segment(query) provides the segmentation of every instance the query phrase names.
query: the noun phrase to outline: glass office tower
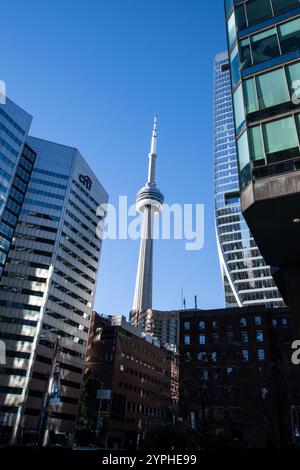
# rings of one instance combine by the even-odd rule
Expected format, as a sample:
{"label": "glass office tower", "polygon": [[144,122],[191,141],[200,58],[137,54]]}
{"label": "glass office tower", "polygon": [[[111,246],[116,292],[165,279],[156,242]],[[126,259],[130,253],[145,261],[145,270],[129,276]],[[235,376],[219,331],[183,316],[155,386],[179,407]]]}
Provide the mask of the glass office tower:
{"label": "glass office tower", "polygon": [[27,142],[36,154],[36,160],[0,285],[0,330],[7,347],[7,364],[1,369],[0,384],[0,427],[14,441],[23,434],[23,439],[34,440],[41,417],[40,413],[54,357],[54,345],[58,342],[57,362],[61,388],[59,404],[49,410],[44,443],[56,432],[71,437],[75,430],[90,321],[94,300],[101,249],[101,242],[95,233],[99,219],[96,214],[97,208],[100,204],[107,202],[107,194],[81,155],[76,149],[34,138],[28,137]]}
{"label": "glass office tower", "polygon": [[216,227],[219,256],[224,284],[226,307],[263,304],[270,306],[282,306],[283,302],[271,274],[270,267],[266,265],[243,217],[241,212],[237,156],[231,90],[228,54],[224,52],[216,55],[214,65],[214,170]]}
{"label": "glass office tower", "polygon": [[238,152],[240,186],[241,190],[241,202],[243,214],[267,263],[272,266],[274,278],[285,300],[299,312],[300,304],[300,209],[300,18],[300,0],[225,0],[228,45],[231,73],[231,84],[234,106],[235,128]]}
{"label": "glass office tower", "polygon": [[35,158],[35,153],[25,143],[30,125],[32,119],[30,115],[20,108],[7,98],[4,104],[0,104],[0,280],[2,275],[18,218],[32,169]]}

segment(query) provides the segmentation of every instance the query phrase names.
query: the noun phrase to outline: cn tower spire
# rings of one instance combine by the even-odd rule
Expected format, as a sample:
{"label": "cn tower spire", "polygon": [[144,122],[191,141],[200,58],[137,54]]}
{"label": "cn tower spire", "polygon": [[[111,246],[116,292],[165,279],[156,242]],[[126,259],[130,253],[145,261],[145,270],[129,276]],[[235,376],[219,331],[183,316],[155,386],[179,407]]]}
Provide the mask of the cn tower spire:
{"label": "cn tower spire", "polygon": [[148,184],[156,185],[155,184],[156,162],[157,156],[156,152],[157,142],[157,116],[155,113],[154,122],[151,143],[151,149],[149,155],[148,176]]}
{"label": "cn tower spire", "polygon": [[153,229],[155,212],[160,212],[164,201],[164,196],[157,187],[155,182],[156,172],[157,148],[157,114],[154,118],[154,123],[151,141],[151,149],[149,154],[148,177],[146,185],[138,192],[136,201],[137,209],[142,215],[142,228],[139,257],[134,297],[133,307],[131,313],[131,322],[136,325],[145,323],[146,318],[152,308],[152,290],[153,268]]}

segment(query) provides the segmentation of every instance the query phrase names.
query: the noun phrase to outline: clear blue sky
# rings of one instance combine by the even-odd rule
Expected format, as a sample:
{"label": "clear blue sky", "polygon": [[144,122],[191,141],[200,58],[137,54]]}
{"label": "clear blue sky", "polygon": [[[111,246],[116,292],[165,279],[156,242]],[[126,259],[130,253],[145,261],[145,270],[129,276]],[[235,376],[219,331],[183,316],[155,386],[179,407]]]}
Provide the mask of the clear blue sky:
{"label": "clear blue sky", "polygon": [[[154,275],[154,307],[161,309],[180,308],[181,287],[187,299],[187,306],[192,308],[194,295],[198,294],[198,306],[205,308],[223,307],[224,299],[215,238],[213,204],[213,154],[212,129],[213,107],[213,56],[225,48],[225,36],[222,0],[207,2],[200,0],[13,0],[1,3],[1,79],[6,81],[8,96],[34,116],[31,135],[76,147],[81,151],[110,195],[110,202],[115,202],[119,195],[127,195],[133,203],[136,193],[145,181],[152,122],[154,111],[159,115],[158,151],[159,155],[157,182],[168,203],[204,203],[206,212],[205,247],[200,252],[186,252],[182,241],[158,241],[155,246]],[[105,241],[96,301],[98,312],[112,314],[129,313],[132,303],[139,245],[137,241]]]}

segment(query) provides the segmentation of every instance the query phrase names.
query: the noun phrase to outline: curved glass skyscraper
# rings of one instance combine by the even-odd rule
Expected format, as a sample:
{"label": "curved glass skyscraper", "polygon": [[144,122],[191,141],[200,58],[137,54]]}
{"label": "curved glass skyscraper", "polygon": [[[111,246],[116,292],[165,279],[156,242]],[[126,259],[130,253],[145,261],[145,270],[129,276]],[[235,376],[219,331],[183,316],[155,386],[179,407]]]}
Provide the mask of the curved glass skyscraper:
{"label": "curved glass skyscraper", "polygon": [[283,302],[272,277],[270,267],[266,265],[243,217],[241,211],[237,157],[234,122],[228,56],[226,52],[218,54],[215,58],[214,69],[214,156],[215,210],[217,239],[221,268],[224,281],[225,299],[227,306],[245,306],[263,304],[270,306],[282,306]]}

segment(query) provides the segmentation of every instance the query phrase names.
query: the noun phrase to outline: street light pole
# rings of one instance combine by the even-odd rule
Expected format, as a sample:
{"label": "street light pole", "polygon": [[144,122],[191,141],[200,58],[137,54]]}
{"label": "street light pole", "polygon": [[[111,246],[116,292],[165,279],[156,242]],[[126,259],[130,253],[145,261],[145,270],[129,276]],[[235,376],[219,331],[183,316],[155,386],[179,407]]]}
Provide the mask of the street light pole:
{"label": "street light pole", "polygon": [[50,402],[51,395],[53,387],[54,375],[56,370],[57,364],[57,360],[59,349],[59,337],[58,335],[54,344],[54,350],[52,360],[51,369],[49,375],[48,381],[47,388],[44,395],[40,412],[39,416],[37,434],[37,442],[39,445],[46,446],[48,441],[49,435],[49,430],[47,427],[48,410]]}

